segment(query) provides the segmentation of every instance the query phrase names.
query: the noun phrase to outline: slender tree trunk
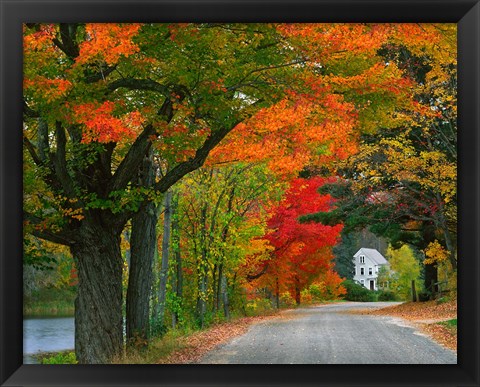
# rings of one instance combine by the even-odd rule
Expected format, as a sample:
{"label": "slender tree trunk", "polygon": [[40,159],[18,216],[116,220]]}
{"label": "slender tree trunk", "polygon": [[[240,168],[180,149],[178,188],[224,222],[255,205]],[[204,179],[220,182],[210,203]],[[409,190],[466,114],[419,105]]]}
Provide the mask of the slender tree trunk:
{"label": "slender tree trunk", "polygon": [[444,208],[443,202],[441,198],[439,193],[436,194],[437,201],[439,208],[439,223],[444,235],[445,243],[447,250],[449,253],[449,260],[451,264],[453,270],[456,271],[457,269],[457,265],[456,248],[453,243],[451,234],[449,230],[447,221],[444,214],[445,209]]}
{"label": "slender tree trunk", "polygon": [[224,315],[227,320],[231,319],[230,318],[229,308],[228,287],[226,275],[225,275],[222,270],[222,273],[220,277],[220,286],[221,292],[220,290],[223,305]]}
{"label": "slender tree trunk", "polygon": [[90,225],[79,228],[77,235],[77,242],[70,248],[78,271],[79,282],[77,297],[75,301],[75,350],[78,361],[82,364],[102,364],[109,363],[113,357],[122,356],[123,350],[122,292],[122,270],[123,262],[120,247],[120,237],[121,231],[116,231],[107,225],[103,226]]}
{"label": "slender tree trunk", "polygon": [[212,272],[212,288],[211,286],[213,296],[212,309],[213,313],[217,312],[219,308],[219,294],[218,289],[220,285],[219,275],[217,278],[217,272],[219,269],[219,264],[218,266],[215,262]]}
{"label": "slender tree trunk", "polygon": [[171,190],[168,190],[165,195],[164,202],[164,219],[163,226],[162,249],[162,255],[159,286],[156,315],[159,321],[163,322],[165,312],[166,292],[166,288],[168,277],[169,255],[170,238],[171,228],[171,204],[172,194]]}
{"label": "slender tree trunk", "polygon": [[198,290],[196,310],[196,316],[200,324],[200,327],[203,327],[204,323],[204,319],[206,310],[207,292],[207,278],[208,264],[207,260],[208,254],[207,239],[206,230],[207,232],[206,226],[207,204],[205,203],[202,207],[201,211],[200,220],[200,236],[201,244],[200,242],[201,256],[200,261],[198,264]]}
{"label": "slender tree trunk", "polygon": [[203,328],[206,309],[207,282],[207,278],[206,274],[201,274],[199,280],[198,294],[197,299],[196,314],[199,321],[199,325]]}
{"label": "slender tree trunk", "polygon": [[180,244],[180,232],[178,216],[178,195],[172,196],[171,213],[172,220],[171,227],[171,249],[175,267],[174,269],[173,290],[176,296],[177,302],[176,306],[172,314],[172,327],[175,328],[179,320],[179,312],[178,308],[181,308],[183,293],[183,275]]}
{"label": "slender tree trunk", "polygon": [[[436,286],[433,286],[433,284],[438,282],[438,269],[436,263],[432,264],[424,264],[424,276],[425,286],[430,288],[431,294],[430,298],[434,299],[436,294],[438,290]],[[435,240],[435,231],[433,226],[424,225],[422,232],[422,239],[423,243],[419,246],[421,250],[424,250],[429,244]]]}
{"label": "slender tree trunk", "polygon": [[[125,255],[126,260],[128,268],[130,269],[131,253],[131,252],[130,248],[126,250]],[[128,243],[130,246],[130,239],[131,234],[129,230],[125,230],[123,233],[125,239]]]}
{"label": "slender tree trunk", "polygon": [[297,305],[299,305],[301,302],[301,291],[299,281],[299,279],[297,275],[295,278],[295,300]]}
{"label": "slender tree trunk", "polygon": [[215,297],[215,311],[219,311],[221,303],[223,303],[222,286],[222,277],[224,276],[223,271],[223,262],[218,265],[218,282],[215,291],[216,296]]}
{"label": "slender tree trunk", "polygon": [[279,282],[278,277],[276,277],[276,281],[275,286],[276,287],[275,291],[276,303],[276,307],[278,310],[280,306],[279,297]]}

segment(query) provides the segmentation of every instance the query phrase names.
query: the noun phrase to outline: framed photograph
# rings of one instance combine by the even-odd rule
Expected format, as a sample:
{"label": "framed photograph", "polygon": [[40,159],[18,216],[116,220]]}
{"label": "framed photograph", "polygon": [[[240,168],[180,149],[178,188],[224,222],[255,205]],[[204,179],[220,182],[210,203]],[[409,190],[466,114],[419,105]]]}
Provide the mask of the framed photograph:
{"label": "framed photograph", "polygon": [[478,0],[381,1],[321,0],[115,1],[1,1],[0,247],[0,385],[5,386],[197,386],[367,386],[479,386],[480,174],[480,5]]}

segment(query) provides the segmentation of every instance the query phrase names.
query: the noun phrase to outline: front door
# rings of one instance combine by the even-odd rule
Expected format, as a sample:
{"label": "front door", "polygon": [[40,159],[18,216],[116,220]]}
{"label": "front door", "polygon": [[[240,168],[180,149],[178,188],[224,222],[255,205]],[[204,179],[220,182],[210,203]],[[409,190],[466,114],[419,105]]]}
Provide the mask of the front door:
{"label": "front door", "polygon": [[374,280],[370,280],[370,290],[375,290],[374,287]]}

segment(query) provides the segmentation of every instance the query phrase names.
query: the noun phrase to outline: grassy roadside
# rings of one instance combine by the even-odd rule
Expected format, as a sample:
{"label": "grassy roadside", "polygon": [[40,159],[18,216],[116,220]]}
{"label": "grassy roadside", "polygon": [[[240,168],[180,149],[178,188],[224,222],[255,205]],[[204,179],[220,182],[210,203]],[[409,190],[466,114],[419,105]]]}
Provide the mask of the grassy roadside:
{"label": "grassy roadside", "polygon": [[164,337],[157,339],[153,339],[148,348],[128,353],[121,359],[114,359],[113,364],[181,364],[192,363],[198,360],[207,352],[230,339],[246,332],[251,325],[257,323],[275,318],[281,313],[277,312],[269,315],[237,318],[227,322],[218,323],[203,330],[186,332],[178,330],[174,331],[169,331]]}
{"label": "grassy roadside", "polygon": [[[219,322],[202,330],[193,330],[185,329],[169,330],[162,338],[153,338],[146,348],[127,352],[122,358],[117,358],[112,361],[113,364],[184,364],[193,363],[200,359],[207,352],[233,338],[246,333],[251,325],[278,318],[286,319],[290,318],[287,312],[297,307],[266,311],[263,315],[233,318],[232,320]],[[71,359],[68,352],[41,354],[43,364],[69,364]],[[306,308],[338,302],[345,302],[342,300],[336,300],[316,303],[311,303],[299,305],[300,308]]]}
{"label": "grassy roadside", "polygon": [[[282,308],[279,310],[272,310],[261,315],[235,318],[229,321],[216,324],[203,330],[186,332],[174,331],[169,331],[164,337],[152,341],[146,350],[128,354],[122,359],[118,359],[114,360],[114,364],[185,364],[194,363],[209,351],[235,337],[246,333],[251,325],[275,319],[289,319],[288,311],[298,308],[295,306],[290,308]],[[306,308],[338,302],[343,302],[343,300],[336,300],[313,303],[303,304],[297,306],[301,308]]]}

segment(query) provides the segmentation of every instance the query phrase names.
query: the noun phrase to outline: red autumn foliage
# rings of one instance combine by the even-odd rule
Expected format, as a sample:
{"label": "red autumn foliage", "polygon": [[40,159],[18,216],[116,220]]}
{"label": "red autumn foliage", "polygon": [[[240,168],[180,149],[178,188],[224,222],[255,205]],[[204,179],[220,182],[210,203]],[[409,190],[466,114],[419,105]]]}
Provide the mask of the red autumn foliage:
{"label": "red autumn foliage", "polygon": [[284,199],[273,211],[268,223],[269,232],[264,236],[275,249],[270,260],[264,263],[268,268],[262,282],[274,284],[276,293],[287,289],[299,304],[301,291],[311,284],[320,274],[324,274],[331,270],[331,261],[333,257],[331,249],[337,242],[342,225],[330,226],[312,222],[300,223],[299,218],[303,215],[327,210],[331,207],[333,200],[331,196],[318,193],[319,188],[329,180],[318,176],[310,179],[297,178],[292,181]]}

